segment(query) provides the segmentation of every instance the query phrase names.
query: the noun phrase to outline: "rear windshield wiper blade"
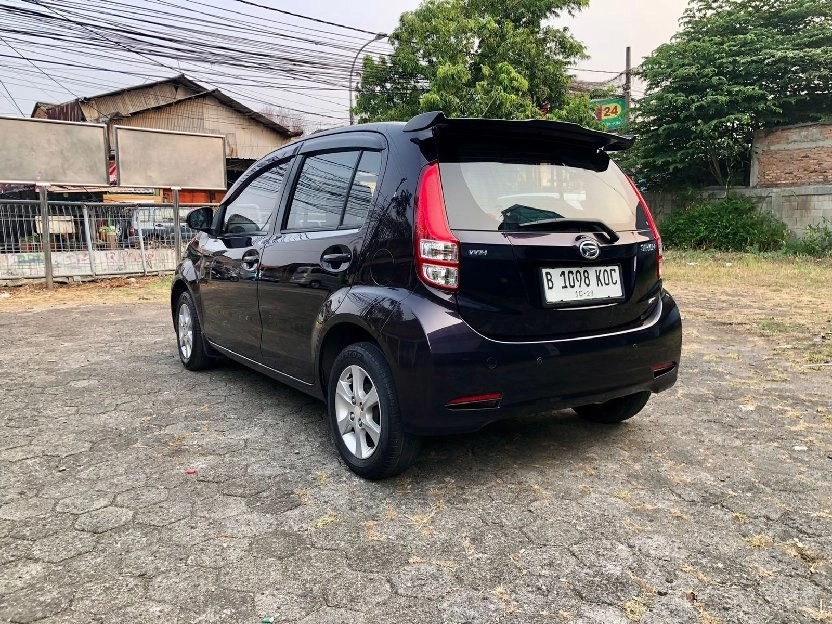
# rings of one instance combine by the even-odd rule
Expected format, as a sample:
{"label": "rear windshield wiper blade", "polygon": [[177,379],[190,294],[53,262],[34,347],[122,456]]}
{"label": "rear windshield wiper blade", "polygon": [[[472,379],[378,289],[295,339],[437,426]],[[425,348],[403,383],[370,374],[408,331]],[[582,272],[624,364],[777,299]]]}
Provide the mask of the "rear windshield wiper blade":
{"label": "rear windshield wiper blade", "polygon": [[573,230],[578,231],[591,231],[603,234],[609,243],[616,243],[620,238],[616,231],[602,221],[597,219],[554,218],[539,220],[523,223],[511,224],[519,230],[533,230],[541,227],[548,230],[567,231]]}

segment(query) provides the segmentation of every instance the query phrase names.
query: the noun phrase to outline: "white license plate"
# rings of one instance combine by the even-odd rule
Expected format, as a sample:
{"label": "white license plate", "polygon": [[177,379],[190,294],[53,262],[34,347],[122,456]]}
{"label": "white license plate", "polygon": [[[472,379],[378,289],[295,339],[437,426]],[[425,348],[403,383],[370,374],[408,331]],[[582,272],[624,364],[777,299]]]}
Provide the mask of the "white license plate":
{"label": "white license plate", "polygon": [[575,268],[545,268],[541,269],[542,282],[546,304],[598,301],[620,299],[623,295],[620,271],[620,267],[615,265]]}

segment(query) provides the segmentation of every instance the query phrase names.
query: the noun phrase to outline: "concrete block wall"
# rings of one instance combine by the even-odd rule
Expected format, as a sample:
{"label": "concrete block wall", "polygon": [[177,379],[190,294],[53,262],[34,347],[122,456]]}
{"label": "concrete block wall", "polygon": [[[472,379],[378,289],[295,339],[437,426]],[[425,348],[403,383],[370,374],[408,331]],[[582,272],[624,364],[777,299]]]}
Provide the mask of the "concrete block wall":
{"label": "concrete block wall", "polygon": [[[762,188],[739,187],[730,189],[730,193],[751,197],[762,210],[770,211],[783,221],[795,235],[802,236],[809,225],[822,224],[824,217],[832,227],[832,185],[798,187]],[[659,223],[665,218],[676,211],[684,209],[694,201],[689,196],[682,198],[669,193],[645,192],[645,200]],[[701,199],[720,199],[725,197],[726,193],[724,189],[707,189],[701,192]]]}
{"label": "concrete block wall", "polygon": [[757,131],[753,138],[750,187],[772,188],[832,185],[832,122],[818,122]]}
{"label": "concrete block wall", "polygon": [[[783,221],[795,235],[801,236],[805,233],[808,226],[822,224],[824,217],[832,227],[832,185],[825,186],[812,186],[769,188],[733,188],[729,192],[750,197],[756,201],[761,209],[770,211]],[[712,199],[719,199],[725,196],[725,190],[708,190],[704,192],[704,197]]]}

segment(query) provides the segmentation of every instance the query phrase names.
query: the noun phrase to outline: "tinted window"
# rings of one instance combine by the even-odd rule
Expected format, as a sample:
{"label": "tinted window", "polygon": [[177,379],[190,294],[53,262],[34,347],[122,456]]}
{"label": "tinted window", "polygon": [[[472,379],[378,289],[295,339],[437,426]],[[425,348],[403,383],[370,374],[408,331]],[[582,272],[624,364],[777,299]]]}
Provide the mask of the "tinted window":
{"label": "tinted window", "polygon": [[342,225],[346,227],[360,227],[366,219],[375,194],[381,167],[381,152],[364,151],[362,155],[352,185],[346,207]]}
{"label": "tinted window", "polygon": [[250,182],[234,200],[226,206],[223,231],[229,233],[247,233],[261,231],[265,231],[276,208],[278,197],[289,162],[287,161],[273,166],[260,174]]}
{"label": "tinted window", "polygon": [[633,230],[636,226],[636,209],[639,201],[626,178],[612,161],[603,171],[570,163],[559,162],[557,155],[530,158],[519,156],[515,162],[508,153],[505,159],[472,160],[461,162],[440,162],[440,172],[450,227],[454,229],[510,231],[525,223],[554,219],[599,219],[615,230]]}
{"label": "tinted window", "polygon": [[340,225],[348,191],[360,152],[350,151],[316,155],[306,158],[296,186],[286,225],[286,229],[335,229]]}

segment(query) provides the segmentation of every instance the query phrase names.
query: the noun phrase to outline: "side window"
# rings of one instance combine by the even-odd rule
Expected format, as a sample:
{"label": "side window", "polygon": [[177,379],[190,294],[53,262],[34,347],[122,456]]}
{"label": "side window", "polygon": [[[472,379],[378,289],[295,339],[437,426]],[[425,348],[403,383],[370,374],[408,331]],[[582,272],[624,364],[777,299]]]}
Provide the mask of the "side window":
{"label": "side window", "polygon": [[340,225],[344,206],[348,191],[360,152],[355,151],[320,154],[306,158],[297,182],[286,225],[286,229],[335,229]]}
{"label": "side window", "polygon": [[375,194],[381,167],[381,152],[363,151],[352,185],[341,225],[349,227],[360,227],[366,219]]}
{"label": "side window", "polygon": [[279,193],[290,161],[284,161],[265,170],[252,180],[233,201],[226,206],[223,225],[223,232],[232,234],[260,232],[266,230],[272,217],[276,210]]}

